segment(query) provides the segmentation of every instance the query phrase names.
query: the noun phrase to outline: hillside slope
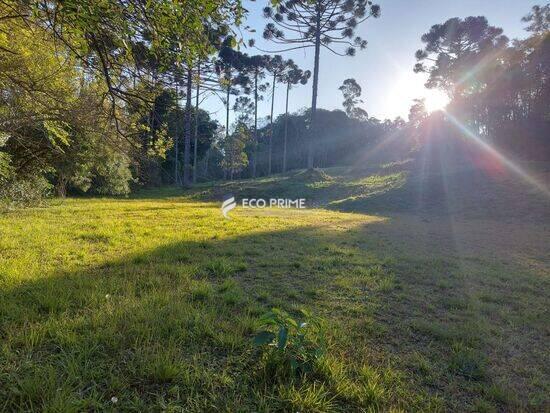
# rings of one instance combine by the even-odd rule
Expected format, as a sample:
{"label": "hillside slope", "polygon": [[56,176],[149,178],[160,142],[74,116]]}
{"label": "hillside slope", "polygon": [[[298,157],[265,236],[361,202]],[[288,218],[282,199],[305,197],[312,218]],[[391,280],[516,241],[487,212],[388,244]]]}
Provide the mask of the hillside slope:
{"label": "hillside slope", "polygon": [[[469,165],[447,169],[441,166],[427,165],[411,159],[404,161],[364,168],[332,168],[309,171],[303,170],[261,178],[202,184],[191,191],[190,196],[195,199],[221,201],[225,195],[232,194],[238,199],[247,198],[304,198],[308,207],[370,214],[409,213],[420,215],[453,215],[473,218],[480,217],[504,218],[512,217],[535,221],[550,216],[550,189],[545,194],[541,189],[529,184],[519,176],[503,168],[489,170]],[[530,175],[550,188],[550,166],[532,164]]]}

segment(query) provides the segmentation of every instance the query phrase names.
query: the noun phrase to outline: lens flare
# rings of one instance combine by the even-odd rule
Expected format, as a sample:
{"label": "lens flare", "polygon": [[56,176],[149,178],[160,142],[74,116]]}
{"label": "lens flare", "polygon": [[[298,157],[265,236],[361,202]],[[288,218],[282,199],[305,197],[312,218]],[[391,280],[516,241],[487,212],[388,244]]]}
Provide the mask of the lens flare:
{"label": "lens flare", "polygon": [[456,127],[468,138],[486,152],[505,166],[511,171],[521,178],[527,183],[534,187],[550,199],[550,188],[543,184],[533,177],[513,161],[509,159],[492,146],[478,136],[447,111],[443,111],[452,124]]}
{"label": "lens flare", "polygon": [[430,113],[435,111],[442,110],[446,107],[449,102],[449,98],[444,92],[437,90],[431,89],[427,89],[424,93],[424,97],[426,110]]}

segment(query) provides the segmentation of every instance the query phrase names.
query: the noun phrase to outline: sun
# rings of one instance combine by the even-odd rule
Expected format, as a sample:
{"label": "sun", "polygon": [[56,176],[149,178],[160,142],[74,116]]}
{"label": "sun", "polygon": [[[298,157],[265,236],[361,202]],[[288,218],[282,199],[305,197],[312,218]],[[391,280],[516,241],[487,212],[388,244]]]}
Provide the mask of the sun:
{"label": "sun", "polygon": [[425,104],[426,110],[430,113],[436,111],[441,110],[445,108],[449,102],[448,96],[443,92],[439,90],[430,89],[426,89],[424,94]]}

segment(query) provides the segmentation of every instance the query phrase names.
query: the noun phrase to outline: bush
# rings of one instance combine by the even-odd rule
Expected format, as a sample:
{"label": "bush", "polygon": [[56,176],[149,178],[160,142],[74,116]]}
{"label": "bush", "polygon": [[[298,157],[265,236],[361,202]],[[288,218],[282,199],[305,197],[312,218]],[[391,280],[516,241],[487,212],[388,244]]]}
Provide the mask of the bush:
{"label": "bush", "polygon": [[10,158],[8,154],[3,152],[0,152],[0,183],[1,183],[6,180],[11,176],[11,173]]}
{"label": "bush", "polygon": [[267,361],[266,365],[268,372],[271,376],[287,376],[289,372],[294,376],[303,375],[313,370],[317,361],[325,354],[326,344],[321,320],[302,309],[304,320],[300,322],[284,311],[274,308],[260,318],[260,323],[264,329],[256,334],[254,341],[255,345],[262,346],[266,351]]}
{"label": "bush", "polygon": [[91,192],[101,195],[128,195],[130,192],[130,183],[134,182],[128,161],[121,155],[116,153],[111,153],[109,159],[105,160],[102,164],[97,165],[94,178],[92,179]]}
{"label": "bush", "polygon": [[43,203],[45,198],[51,196],[53,186],[41,175],[34,175],[20,179],[13,177],[6,180],[0,181],[0,204],[3,209],[11,209],[21,207],[39,206]]}

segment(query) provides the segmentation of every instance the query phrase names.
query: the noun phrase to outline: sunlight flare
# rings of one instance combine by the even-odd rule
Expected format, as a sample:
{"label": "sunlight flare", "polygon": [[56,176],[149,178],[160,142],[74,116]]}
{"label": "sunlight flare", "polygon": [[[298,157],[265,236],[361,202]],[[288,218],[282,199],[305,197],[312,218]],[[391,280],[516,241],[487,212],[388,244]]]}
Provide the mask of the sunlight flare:
{"label": "sunlight flare", "polygon": [[528,173],[516,163],[505,156],[491,145],[478,136],[451,114],[447,111],[443,111],[454,126],[456,126],[467,137],[494,158],[500,162],[519,177],[523,179],[527,183],[534,187],[541,193],[550,198],[550,190],[547,186],[540,182]]}
{"label": "sunlight flare", "polygon": [[431,89],[426,89],[423,96],[425,100],[425,104],[426,110],[430,113],[436,111],[445,109],[445,108],[449,102],[449,97],[443,92],[439,90]]}

